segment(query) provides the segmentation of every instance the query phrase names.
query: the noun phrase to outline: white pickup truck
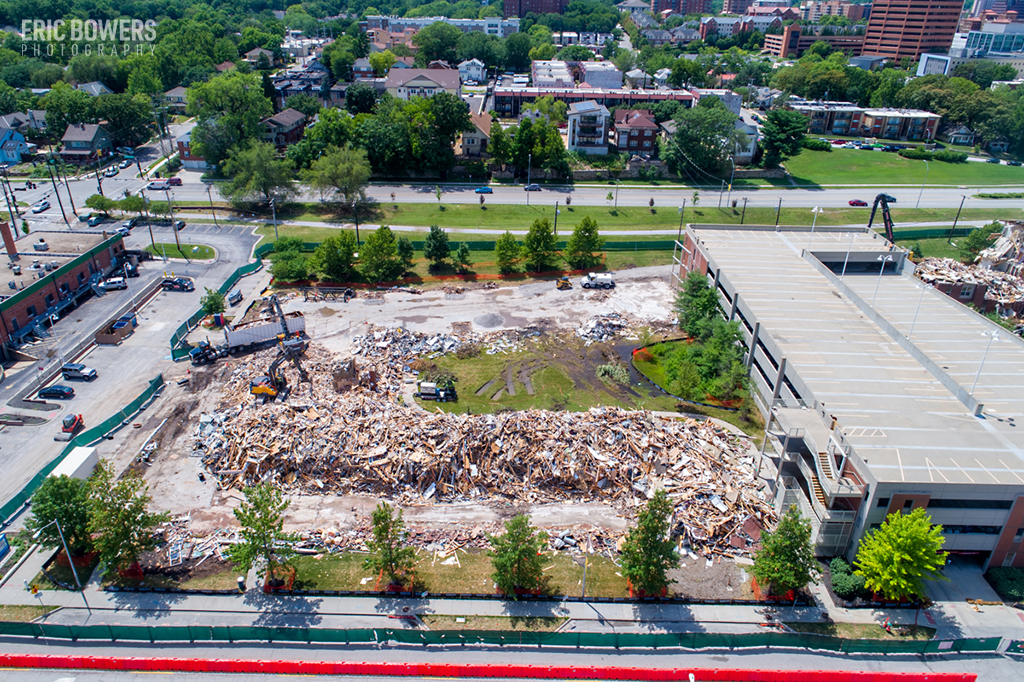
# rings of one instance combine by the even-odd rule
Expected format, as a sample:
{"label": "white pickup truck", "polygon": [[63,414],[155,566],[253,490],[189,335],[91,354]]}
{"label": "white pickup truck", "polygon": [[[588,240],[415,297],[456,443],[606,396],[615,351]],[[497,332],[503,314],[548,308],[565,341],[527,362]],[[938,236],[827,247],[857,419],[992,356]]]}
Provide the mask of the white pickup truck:
{"label": "white pickup truck", "polygon": [[586,289],[593,288],[602,288],[607,289],[616,287],[612,274],[608,273],[589,273],[579,279],[581,287]]}

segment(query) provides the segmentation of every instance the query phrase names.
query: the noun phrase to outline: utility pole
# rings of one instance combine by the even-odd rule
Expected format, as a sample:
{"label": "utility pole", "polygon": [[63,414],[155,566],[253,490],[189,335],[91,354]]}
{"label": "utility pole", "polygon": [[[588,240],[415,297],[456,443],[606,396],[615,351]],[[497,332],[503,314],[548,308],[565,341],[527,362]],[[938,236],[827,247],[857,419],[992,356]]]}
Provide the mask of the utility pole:
{"label": "utility pole", "polygon": [[559,208],[558,210],[559,201],[556,201],[555,207],[554,220],[554,226],[553,231],[554,235],[557,235],[557,226],[558,216],[560,213]]}
{"label": "utility pole", "polygon": [[720,211],[721,208],[722,200],[724,192],[725,186],[724,179],[722,179],[720,187],[719,203],[718,207]]}
{"label": "utility pole", "polygon": [[683,225],[685,211],[686,199],[684,198],[682,204],[679,209],[680,217],[679,227],[677,237],[677,241],[681,240],[681,233]]}
{"label": "utility pole", "polygon": [[[532,154],[528,154],[528,180],[526,189],[527,193],[527,206],[529,206],[530,198],[530,186],[532,178]],[[357,242],[358,244],[358,237]]]}
{"label": "utility pole", "polygon": [[50,177],[54,192],[54,195],[58,202],[65,223],[70,227],[60,198],[59,193],[53,171],[50,167],[50,160],[47,160],[47,170]]}
{"label": "utility pole", "polygon": [[747,205],[748,199],[744,196],[743,203],[743,209],[741,217],[741,225],[745,224],[744,223],[745,217],[745,212]]}
{"label": "utility pole", "polygon": [[16,233],[18,229],[17,222],[17,218],[14,210],[12,207],[11,199],[8,194],[6,186],[3,186],[4,196],[7,203],[8,209],[10,213],[11,219],[11,223]]}
{"label": "utility pole", "polygon": [[955,228],[961,213],[964,202],[966,198],[966,195],[962,195],[962,200],[953,224],[950,231],[947,239],[947,243],[951,245],[951,240],[954,235]]}
{"label": "utility pole", "polygon": [[[171,219],[171,225],[177,247],[180,254],[184,255],[184,252],[182,251],[175,219],[173,211],[173,205],[169,189],[165,189],[165,194],[167,199],[169,212]],[[188,260],[187,256],[184,257]]]}
{"label": "utility pole", "polygon": [[101,177],[98,171],[99,169],[98,164],[95,170],[96,177],[99,195],[104,196],[102,185]]}
{"label": "utility pole", "polygon": [[271,197],[270,204],[272,210],[272,214],[275,233],[275,241],[279,240],[278,232],[278,228],[276,218],[276,210],[275,199]]}
{"label": "utility pole", "polygon": [[73,213],[77,214],[77,209],[74,203],[73,198],[68,179],[66,173],[66,168],[63,163],[57,165],[58,179],[60,176],[61,171],[63,171],[63,181],[69,195],[69,201],[71,205]]}
{"label": "utility pole", "polygon": [[216,218],[214,205],[212,200],[212,196],[211,185],[207,184],[208,195],[210,200],[211,212],[213,216],[215,223],[219,230],[219,225]]}
{"label": "utility pole", "polygon": [[775,224],[776,227],[778,227],[781,214],[781,208],[782,198],[780,197],[776,213],[777,213]]}

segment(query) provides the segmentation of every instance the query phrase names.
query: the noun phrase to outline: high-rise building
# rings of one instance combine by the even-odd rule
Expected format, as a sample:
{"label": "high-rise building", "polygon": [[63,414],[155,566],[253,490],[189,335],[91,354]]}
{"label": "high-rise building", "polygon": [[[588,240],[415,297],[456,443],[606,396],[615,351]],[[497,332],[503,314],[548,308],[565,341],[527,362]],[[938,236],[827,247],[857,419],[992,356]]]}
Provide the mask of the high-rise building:
{"label": "high-rise building", "polygon": [[693,14],[711,14],[713,10],[712,4],[712,0],[652,0],[651,5],[652,10],[656,15],[665,10],[670,10],[675,13],[685,16]]}
{"label": "high-rise building", "polygon": [[949,48],[957,28],[963,6],[963,0],[876,0],[872,7],[863,50],[863,54],[875,54],[894,59],[908,57],[917,59],[922,53],[943,53]]}
{"label": "high-rise building", "polygon": [[506,19],[514,17],[522,18],[528,13],[532,12],[538,15],[547,13],[562,14],[567,4],[567,0],[505,0],[503,7],[503,15]]}
{"label": "high-rise building", "polygon": [[749,8],[753,5],[754,0],[724,0],[723,7],[723,14],[745,14]]}

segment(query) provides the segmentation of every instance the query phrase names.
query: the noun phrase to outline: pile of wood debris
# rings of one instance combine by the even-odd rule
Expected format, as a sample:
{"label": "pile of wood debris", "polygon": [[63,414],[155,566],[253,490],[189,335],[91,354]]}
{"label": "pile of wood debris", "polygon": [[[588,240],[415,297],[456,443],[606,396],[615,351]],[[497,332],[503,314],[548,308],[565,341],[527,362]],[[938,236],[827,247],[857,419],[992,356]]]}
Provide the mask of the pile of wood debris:
{"label": "pile of wood debris", "polygon": [[926,258],[917,264],[915,274],[923,281],[932,285],[940,282],[949,283],[987,284],[986,299],[995,301],[1005,307],[1011,307],[1015,302],[1024,301],[1024,278],[1004,272],[984,268],[977,265],[968,265],[950,258]]}
{"label": "pile of wood debris", "polygon": [[[375,384],[355,384],[338,393],[331,376],[340,359],[314,342],[301,361],[313,382],[303,384],[290,366],[285,371],[292,390],[287,403],[259,403],[249,392],[249,379],[265,372],[275,350],[253,354],[237,365],[225,384],[219,411],[202,415],[193,442],[194,452],[225,489],[239,489],[268,479],[292,494],[365,494],[403,504],[504,501],[519,504],[604,501],[629,514],[662,488],[676,507],[675,525],[684,539],[697,553],[743,554],[757,539],[746,529],[774,525],[768,489],[754,476],[749,441],[707,421],[664,418],[648,412],[605,407],[582,412],[523,411],[481,415],[449,414],[439,410],[428,413],[400,402],[410,362],[422,353],[453,352],[464,339],[371,328],[360,342],[359,370],[375,372]],[[473,343],[508,339],[510,332],[498,332],[493,340],[474,334]]]}

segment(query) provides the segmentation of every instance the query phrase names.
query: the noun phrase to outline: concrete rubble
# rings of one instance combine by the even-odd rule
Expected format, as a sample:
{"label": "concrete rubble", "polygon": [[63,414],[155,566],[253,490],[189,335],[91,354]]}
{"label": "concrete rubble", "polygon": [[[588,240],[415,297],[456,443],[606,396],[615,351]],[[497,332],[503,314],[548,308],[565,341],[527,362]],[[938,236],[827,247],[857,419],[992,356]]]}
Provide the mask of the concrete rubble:
{"label": "concrete rubble", "polygon": [[587,342],[587,346],[594,342],[605,341],[628,332],[630,326],[628,321],[616,312],[592,317],[588,322],[576,329],[576,334]]}
{"label": "concrete rubble", "polygon": [[985,299],[994,301],[1004,308],[1019,307],[1019,303],[1024,301],[1024,277],[997,270],[986,269],[977,265],[968,265],[950,258],[926,258],[916,265],[915,275],[925,282],[933,286],[939,283],[964,284],[983,284],[987,286]]}

